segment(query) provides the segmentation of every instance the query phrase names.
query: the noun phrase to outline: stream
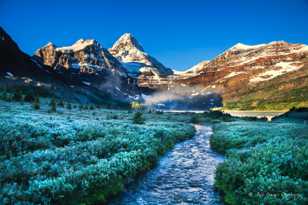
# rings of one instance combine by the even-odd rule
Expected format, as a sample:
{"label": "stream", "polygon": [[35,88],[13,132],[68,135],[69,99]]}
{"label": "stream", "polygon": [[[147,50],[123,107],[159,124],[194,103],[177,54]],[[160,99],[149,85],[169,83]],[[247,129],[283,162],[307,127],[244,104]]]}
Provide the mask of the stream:
{"label": "stream", "polygon": [[114,205],[169,205],[180,204],[182,205],[191,204],[214,205],[221,204],[218,194],[214,190],[213,185],[216,166],[223,161],[223,157],[211,150],[209,143],[209,138],[212,133],[212,129],[209,126],[195,125],[196,133],[192,139],[179,143],[171,150],[162,157],[155,168],[147,173],[136,182],[130,184],[118,198],[110,203]]}

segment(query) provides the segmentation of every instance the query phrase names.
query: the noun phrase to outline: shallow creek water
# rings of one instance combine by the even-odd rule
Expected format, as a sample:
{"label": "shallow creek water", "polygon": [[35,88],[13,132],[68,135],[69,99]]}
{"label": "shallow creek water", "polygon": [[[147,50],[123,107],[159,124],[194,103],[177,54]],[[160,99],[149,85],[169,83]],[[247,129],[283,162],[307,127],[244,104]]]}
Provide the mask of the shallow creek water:
{"label": "shallow creek water", "polygon": [[218,164],[223,161],[223,157],[211,150],[209,143],[209,138],[212,133],[212,129],[208,126],[196,125],[196,133],[193,138],[180,143],[162,157],[155,168],[147,173],[136,182],[130,184],[121,196],[110,203],[114,205],[156,205],[193,204],[212,205],[221,204],[218,194],[214,190],[213,186],[215,169]]}

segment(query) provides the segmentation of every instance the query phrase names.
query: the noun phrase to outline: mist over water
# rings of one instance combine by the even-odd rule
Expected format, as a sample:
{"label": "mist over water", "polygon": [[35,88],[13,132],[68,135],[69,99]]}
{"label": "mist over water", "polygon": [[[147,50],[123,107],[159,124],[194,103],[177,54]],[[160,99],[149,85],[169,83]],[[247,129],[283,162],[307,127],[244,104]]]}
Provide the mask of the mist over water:
{"label": "mist over water", "polygon": [[222,100],[218,91],[219,90],[209,89],[198,86],[184,86],[178,85],[180,86],[175,86],[170,89],[162,91],[158,91],[150,95],[143,95],[144,103],[145,106],[155,106],[159,105],[166,109],[186,109],[190,110],[191,109],[201,109],[207,110],[212,107],[221,106]]}
{"label": "mist over water", "polygon": [[147,106],[151,106],[154,105],[168,101],[177,100],[182,98],[182,96],[176,94],[171,92],[166,91],[162,91],[160,92],[155,93],[152,95],[144,96],[143,98],[145,102],[143,103]]}

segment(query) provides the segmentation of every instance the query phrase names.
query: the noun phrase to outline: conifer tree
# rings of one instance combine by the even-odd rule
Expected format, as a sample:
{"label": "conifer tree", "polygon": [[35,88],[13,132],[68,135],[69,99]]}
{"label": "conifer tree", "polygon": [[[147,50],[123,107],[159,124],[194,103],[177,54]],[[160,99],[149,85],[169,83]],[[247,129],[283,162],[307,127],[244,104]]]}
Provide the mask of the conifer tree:
{"label": "conifer tree", "polygon": [[40,101],[39,97],[35,97],[33,103],[33,108],[37,110],[40,109]]}
{"label": "conifer tree", "polygon": [[140,112],[136,112],[133,117],[133,123],[136,124],[144,124],[145,120],[142,113]]}
{"label": "conifer tree", "polygon": [[53,97],[50,102],[49,107],[50,105],[50,111],[52,112],[56,112],[57,106],[57,104],[55,98]]}

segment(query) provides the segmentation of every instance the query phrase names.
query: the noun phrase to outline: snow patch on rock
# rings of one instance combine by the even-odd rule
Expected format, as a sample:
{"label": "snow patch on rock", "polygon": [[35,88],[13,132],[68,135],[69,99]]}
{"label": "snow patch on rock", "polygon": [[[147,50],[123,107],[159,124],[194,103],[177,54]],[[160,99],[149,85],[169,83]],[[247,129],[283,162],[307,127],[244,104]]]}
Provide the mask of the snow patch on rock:
{"label": "snow patch on rock", "polygon": [[224,78],[231,78],[238,75],[246,73],[247,72],[240,71],[238,72],[232,72],[225,76]]}
{"label": "snow patch on rock", "polygon": [[77,51],[82,50],[87,47],[91,45],[95,44],[95,40],[94,39],[90,39],[84,40],[85,39],[81,39],[77,41],[72,45],[70,46],[56,48],[57,51],[64,51],[62,52],[68,51],[72,51],[76,52]]}
{"label": "snow patch on rock", "polygon": [[251,45],[247,45],[242,43],[238,43],[236,44],[232,47],[231,48],[230,50],[243,50],[254,49],[267,45],[265,44]]}
{"label": "snow patch on rock", "polygon": [[264,81],[270,80],[277,77],[287,73],[295,71],[301,68],[304,65],[299,65],[293,64],[296,62],[280,62],[276,64],[275,64],[274,68],[270,70],[264,71],[266,72],[261,73],[254,77],[255,78],[250,79],[250,83],[256,83]]}

